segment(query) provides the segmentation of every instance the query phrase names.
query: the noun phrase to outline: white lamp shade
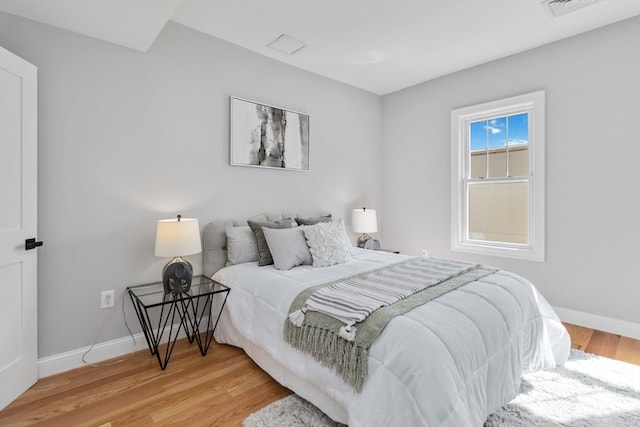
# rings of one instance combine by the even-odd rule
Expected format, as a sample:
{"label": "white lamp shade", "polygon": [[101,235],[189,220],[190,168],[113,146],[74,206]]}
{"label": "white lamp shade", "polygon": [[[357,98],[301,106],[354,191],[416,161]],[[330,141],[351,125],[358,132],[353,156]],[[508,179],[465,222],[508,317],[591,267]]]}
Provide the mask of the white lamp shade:
{"label": "white lamp shade", "polygon": [[199,224],[197,219],[189,218],[158,220],[157,227],[155,249],[155,255],[159,257],[172,257],[192,255],[201,252],[201,245]]}
{"label": "white lamp shade", "polygon": [[377,231],[377,223],[376,210],[370,209],[362,208],[364,209],[354,209],[352,215],[352,228],[354,232],[359,233],[372,233]]}

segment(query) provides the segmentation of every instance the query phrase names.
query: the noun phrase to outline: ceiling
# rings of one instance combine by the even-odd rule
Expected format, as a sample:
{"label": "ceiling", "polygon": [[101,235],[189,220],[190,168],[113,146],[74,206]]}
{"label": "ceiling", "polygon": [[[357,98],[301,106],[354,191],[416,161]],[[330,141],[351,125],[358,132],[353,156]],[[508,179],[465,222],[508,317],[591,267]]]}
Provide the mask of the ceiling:
{"label": "ceiling", "polygon": [[[555,17],[537,0],[223,0],[0,0],[0,11],[6,12],[144,52],[151,48],[155,39],[169,20],[186,26],[291,65],[382,95],[431,79],[578,34],[640,14],[640,0],[571,0],[570,4],[591,3],[586,7]],[[266,46],[283,33],[304,43],[305,47],[290,55]]]}

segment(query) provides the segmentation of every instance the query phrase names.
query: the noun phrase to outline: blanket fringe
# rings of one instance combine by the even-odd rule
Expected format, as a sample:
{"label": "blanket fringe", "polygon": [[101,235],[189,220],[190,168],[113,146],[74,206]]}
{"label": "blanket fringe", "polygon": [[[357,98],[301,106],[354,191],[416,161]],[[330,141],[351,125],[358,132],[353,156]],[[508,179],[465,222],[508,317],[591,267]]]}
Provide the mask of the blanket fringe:
{"label": "blanket fringe", "polygon": [[[367,372],[367,365],[366,360],[368,356],[368,350],[344,339],[337,339],[334,331],[309,325],[297,326],[290,322],[286,322],[285,335],[286,341],[299,349],[314,356],[323,366],[333,368],[342,379],[360,393]],[[355,327],[352,327],[353,332],[355,335]]]}

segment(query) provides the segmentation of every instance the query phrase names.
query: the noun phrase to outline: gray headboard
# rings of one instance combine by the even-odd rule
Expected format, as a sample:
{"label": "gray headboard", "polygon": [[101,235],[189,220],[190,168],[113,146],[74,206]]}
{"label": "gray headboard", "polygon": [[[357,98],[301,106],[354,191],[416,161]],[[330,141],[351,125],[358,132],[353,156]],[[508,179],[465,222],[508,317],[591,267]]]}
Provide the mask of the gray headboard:
{"label": "gray headboard", "polygon": [[228,226],[248,226],[247,219],[258,221],[275,221],[287,218],[308,218],[328,215],[330,213],[324,212],[309,214],[281,213],[267,213],[253,216],[248,218],[227,220],[215,220],[207,224],[203,231],[203,271],[205,276],[210,277],[223,267],[227,265],[227,239],[225,229]]}

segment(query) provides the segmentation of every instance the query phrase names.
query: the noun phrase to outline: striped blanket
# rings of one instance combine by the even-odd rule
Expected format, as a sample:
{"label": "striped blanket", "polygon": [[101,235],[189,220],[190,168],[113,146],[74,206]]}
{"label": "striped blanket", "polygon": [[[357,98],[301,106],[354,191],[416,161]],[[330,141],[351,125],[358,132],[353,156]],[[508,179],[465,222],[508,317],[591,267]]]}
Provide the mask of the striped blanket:
{"label": "striped blanket", "polygon": [[352,342],[355,338],[356,330],[354,324],[362,321],[379,308],[388,306],[433,285],[464,273],[478,267],[470,263],[436,258],[418,257],[410,261],[397,264],[385,269],[339,281],[317,290],[307,299],[303,307],[289,315],[290,321],[297,326],[302,326],[307,311],[315,311],[332,317],[345,324],[339,331],[339,337]]}
{"label": "striped blanket", "polygon": [[[294,347],[313,356],[322,365],[331,368],[359,393],[367,373],[367,362],[369,349],[390,320],[459,287],[495,272],[494,268],[434,258],[417,257],[377,270],[309,288],[299,294],[291,304],[284,328],[284,339]],[[323,290],[330,288],[337,289],[336,294],[347,295],[346,286],[361,294],[367,294],[367,300],[377,302],[369,304],[358,304],[359,297],[343,297],[357,306],[359,310],[351,311],[338,304],[339,311],[331,299],[332,289],[329,294]],[[308,304],[312,296],[319,292],[320,297],[314,308],[320,308],[322,301],[327,301],[326,311],[339,312],[342,320],[320,311],[312,310]],[[398,283],[401,277],[408,279],[412,284]],[[369,289],[365,277],[374,277]],[[351,323],[351,331],[346,331],[348,324],[345,320]],[[380,292],[374,288],[387,289]]]}

